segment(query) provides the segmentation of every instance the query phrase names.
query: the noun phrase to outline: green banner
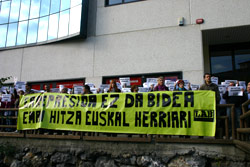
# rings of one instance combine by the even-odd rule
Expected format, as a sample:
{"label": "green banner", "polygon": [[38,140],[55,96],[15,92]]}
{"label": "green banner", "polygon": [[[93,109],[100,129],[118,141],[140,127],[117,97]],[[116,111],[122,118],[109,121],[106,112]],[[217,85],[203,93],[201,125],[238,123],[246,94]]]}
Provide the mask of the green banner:
{"label": "green banner", "polygon": [[162,92],[138,93],[111,93],[84,95],[51,93],[35,94],[26,95],[21,99],[18,117],[18,130],[26,130],[43,128],[48,129],[78,131],[100,132],[123,133],[150,134],[181,135],[210,136],[215,136],[216,115],[215,108],[215,93],[212,91],[166,91]]}

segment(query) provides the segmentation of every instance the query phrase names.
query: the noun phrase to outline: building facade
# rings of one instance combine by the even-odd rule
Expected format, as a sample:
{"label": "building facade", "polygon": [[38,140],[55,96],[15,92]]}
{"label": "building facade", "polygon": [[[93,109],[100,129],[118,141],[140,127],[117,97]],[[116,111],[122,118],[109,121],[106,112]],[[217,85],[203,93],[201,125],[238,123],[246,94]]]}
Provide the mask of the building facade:
{"label": "building facade", "polygon": [[[233,79],[250,81],[249,65],[250,57],[250,0],[174,0],[126,0],[89,0],[88,5],[87,29],[86,37],[70,38],[63,38],[41,43],[37,41],[30,44],[17,46],[7,47],[8,39],[14,37],[6,35],[6,41],[0,49],[0,77],[12,76],[17,77],[19,81],[28,81],[40,85],[44,83],[51,83],[54,88],[60,82],[77,82],[81,81],[89,83],[94,83],[97,87],[103,83],[108,83],[110,79],[115,79],[121,77],[131,77],[135,84],[142,85],[146,78],[153,77],[163,76],[167,79],[174,79],[181,78],[189,80],[193,84],[203,84],[203,72],[209,72],[218,77],[222,81],[226,79]],[[0,1],[2,9],[4,1]],[[52,21],[51,26],[56,26]]]}

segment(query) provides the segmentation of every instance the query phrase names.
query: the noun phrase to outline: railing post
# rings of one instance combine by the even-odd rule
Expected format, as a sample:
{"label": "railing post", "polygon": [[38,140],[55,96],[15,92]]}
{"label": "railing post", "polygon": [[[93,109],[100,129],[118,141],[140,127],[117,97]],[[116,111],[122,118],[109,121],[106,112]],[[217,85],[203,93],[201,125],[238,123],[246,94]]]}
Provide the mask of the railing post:
{"label": "railing post", "polygon": [[233,104],[231,108],[231,114],[232,128],[232,138],[235,139],[236,139],[235,130],[235,105]]}

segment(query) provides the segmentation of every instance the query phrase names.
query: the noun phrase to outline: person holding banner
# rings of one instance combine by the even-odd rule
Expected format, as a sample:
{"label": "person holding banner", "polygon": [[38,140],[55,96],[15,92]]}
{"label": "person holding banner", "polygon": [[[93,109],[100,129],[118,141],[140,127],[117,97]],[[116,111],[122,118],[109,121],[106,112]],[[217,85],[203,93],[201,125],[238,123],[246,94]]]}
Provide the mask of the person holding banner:
{"label": "person holding banner", "polygon": [[91,91],[89,86],[88,85],[84,85],[83,92],[84,90],[83,94],[93,94]]}
{"label": "person holding banner", "polygon": [[121,92],[120,88],[119,90],[115,81],[116,80],[111,80],[110,85],[108,92],[108,93],[117,92]]}
{"label": "person holding banner", "polygon": [[[178,80],[177,84],[176,82],[174,86],[174,91],[187,91],[187,90],[184,86],[184,81],[182,80]],[[191,90],[190,83],[188,85],[188,90]],[[178,87],[179,88],[176,88],[176,84]]]}
{"label": "person holding banner", "polygon": [[220,102],[220,94],[218,86],[216,84],[212,83],[211,78],[211,74],[209,73],[205,73],[203,77],[204,77],[204,79],[205,83],[201,85],[199,90],[211,90],[215,92],[216,94],[216,104],[219,104]]}
{"label": "person holding banner", "polygon": [[26,88],[24,95],[36,93],[32,90],[31,89],[31,84],[27,82],[25,86],[25,90]]}
{"label": "person holding banner", "polygon": [[44,91],[48,93],[49,91],[50,93],[50,87],[47,83],[44,87]]}
{"label": "person holding banner", "polygon": [[154,87],[154,91],[169,91],[168,86],[167,88],[164,84],[164,80],[162,76],[160,78],[159,76],[157,80],[158,84]]}
{"label": "person holding banner", "polygon": [[131,88],[131,92],[138,92],[139,90],[137,85],[132,85]]}

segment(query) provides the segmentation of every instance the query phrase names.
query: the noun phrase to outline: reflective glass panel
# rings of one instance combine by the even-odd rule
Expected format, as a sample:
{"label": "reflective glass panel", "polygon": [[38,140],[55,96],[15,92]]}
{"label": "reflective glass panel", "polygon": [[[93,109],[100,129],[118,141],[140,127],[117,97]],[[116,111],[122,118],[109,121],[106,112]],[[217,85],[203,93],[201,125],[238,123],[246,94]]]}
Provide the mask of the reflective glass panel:
{"label": "reflective glass panel", "polygon": [[109,0],[108,2],[108,6],[109,5],[119,4],[122,3],[122,0]]}
{"label": "reflective glass panel", "polygon": [[10,21],[8,22],[14,22],[18,21],[20,6],[20,0],[12,0],[11,7],[10,17]]}
{"label": "reflective glass panel", "polygon": [[47,40],[48,24],[48,18],[49,18],[47,15],[46,17],[40,18],[39,23],[38,35],[38,39],[37,42],[47,41],[45,40]]}
{"label": "reflective glass panel", "polygon": [[58,27],[59,13],[51,15],[50,14],[49,23],[49,27],[48,36],[48,40],[54,39],[57,38],[58,31]]}
{"label": "reflective glass panel", "polygon": [[235,68],[238,69],[249,69],[250,67],[250,49],[245,49],[247,50],[236,50],[235,53]]}
{"label": "reflective glass panel", "polygon": [[134,2],[139,0],[125,0],[124,2],[126,3],[127,2]]}
{"label": "reflective glass panel", "polygon": [[41,0],[41,6],[40,13],[40,17],[44,16],[49,14],[50,0]]}
{"label": "reflective glass panel", "polygon": [[34,18],[38,18],[39,17],[40,5],[40,0],[31,0],[31,3],[30,16],[29,18],[31,19]]}
{"label": "reflective glass panel", "polygon": [[17,27],[17,23],[12,23],[14,24],[9,24],[8,30],[7,41],[6,47],[11,46],[15,46],[16,42]]}
{"label": "reflective glass panel", "polygon": [[60,12],[60,16],[59,27],[58,37],[61,38],[59,37],[67,36],[68,34],[69,24],[68,26],[69,22],[69,10],[67,10],[63,12]]}
{"label": "reflective glass panel", "polygon": [[60,6],[60,0],[53,0],[51,1],[50,14],[54,13],[59,12]]}
{"label": "reflective glass panel", "polygon": [[0,13],[0,24],[7,23],[9,19],[10,7],[10,1],[5,1],[7,2],[2,2]]}
{"label": "reflective glass panel", "polygon": [[82,3],[82,0],[72,0],[71,3],[71,7],[77,6],[78,5]]}
{"label": "reflective glass panel", "polygon": [[35,20],[30,20],[29,23],[28,29],[27,44],[34,43],[36,42],[37,38],[38,23],[38,19],[33,19]]}
{"label": "reflective glass panel", "polygon": [[60,11],[70,8],[70,0],[61,0],[61,7]]}
{"label": "reflective glass panel", "polygon": [[23,0],[21,1],[21,5],[20,16],[19,21],[26,20],[28,19],[30,6],[30,0]]}
{"label": "reflective glass panel", "polygon": [[70,20],[69,33],[70,35],[76,33],[80,32],[81,15],[81,5],[77,6],[73,8],[71,8],[70,13]]}
{"label": "reflective glass panel", "polygon": [[24,22],[19,22],[18,29],[17,44],[17,45],[21,45],[26,44],[26,37],[27,31],[28,21],[22,21]]}
{"label": "reflective glass panel", "polygon": [[211,53],[211,66],[212,74],[214,74],[218,73],[231,71],[233,70],[232,63],[232,59],[231,52],[229,51],[219,51],[221,52],[217,52]]}
{"label": "reflective glass panel", "polygon": [[0,36],[1,38],[0,43],[0,47],[5,47],[6,39],[7,29],[7,25],[0,25]]}

